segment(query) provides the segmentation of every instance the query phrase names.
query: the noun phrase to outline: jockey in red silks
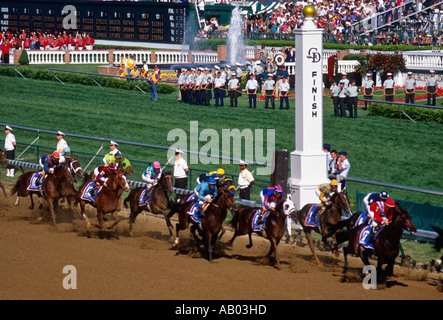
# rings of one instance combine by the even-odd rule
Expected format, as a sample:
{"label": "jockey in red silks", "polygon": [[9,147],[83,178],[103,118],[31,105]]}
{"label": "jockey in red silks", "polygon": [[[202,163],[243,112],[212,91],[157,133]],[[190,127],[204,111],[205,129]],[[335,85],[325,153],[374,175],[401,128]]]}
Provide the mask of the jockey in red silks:
{"label": "jockey in red silks", "polygon": [[393,208],[395,208],[395,202],[392,198],[388,198],[385,202],[381,201],[377,201],[373,202],[370,206],[370,213],[373,217],[372,218],[371,225],[373,233],[379,225],[385,225],[389,224],[392,220],[393,216]]}
{"label": "jockey in red silks", "polygon": [[257,221],[258,224],[262,224],[264,220],[264,218],[272,209],[272,212],[275,208],[282,200],[283,188],[279,185],[274,186],[276,187],[270,187],[266,188],[261,191],[260,195],[262,202],[263,207],[262,212],[262,216],[261,214]]}
{"label": "jockey in red silks", "polygon": [[95,195],[97,191],[97,190],[101,185],[105,185],[106,187],[106,182],[108,179],[110,174],[114,173],[116,169],[116,165],[115,163],[111,163],[107,166],[100,166],[94,170],[94,172],[96,176],[95,182],[95,186],[91,189],[91,195]]}

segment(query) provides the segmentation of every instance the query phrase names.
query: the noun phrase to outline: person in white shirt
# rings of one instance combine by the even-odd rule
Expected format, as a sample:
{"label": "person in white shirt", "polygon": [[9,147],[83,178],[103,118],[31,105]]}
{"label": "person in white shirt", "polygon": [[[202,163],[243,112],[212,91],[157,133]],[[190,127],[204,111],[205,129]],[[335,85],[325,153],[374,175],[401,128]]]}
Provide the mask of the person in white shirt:
{"label": "person in white shirt", "polygon": [[289,110],[289,102],[288,98],[290,86],[288,82],[286,77],[284,77],[283,76],[282,81],[279,85],[280,99],[280,108],[282,111],[283,107],[283,103],[285,100],[286,106],[286,110]]}
{"label": "person in white shirt", "polygon": [[108,166],[110,162],[115,162],[116,157],[122,157],[122,156],[121,152],[117,149],[118,143],[117,143],[114,141],[110,141],[110,152],[104,156],[106,157],[103,158],[103,162],[105,166]]}
{"label": "person in white shirt", "polygon": [[59,162],[62,163],[66,161],[65,158],[66,153],[70,153],[71,150],[70,149],[67,143],[64,139],[65,134],[63,132],[59,131],[57,133],[58,144],[57,142],[56,151],[60,154],[60,158]]}
{"label": "person in white shirt", "polygon": [[[6,126],[5,129],[6,138],[5,139],[5,144],[4,144],[6,156],[8,160],[14,160],[15,156],[16,142],[15,136],[12,133],[13,129],[9,126]],[[11,165],[10,164],[7,168],[7,172],[6,176],[9,177],[14,177],[15,171],[15,167]]]}
{"label": "person in white shirt", "polygon": [[252,108],[252,101],[253,103],[253,108],[256,108],[256,96],[259,85],[253,74],[251,74],[249,79],[246,84],[246,89],[248,96],[249,104],[249,108]]}
{"label": "person in white shirt", "polygon": [[223,107],[224,105],[223,98],[224,100],[225,94],[225,82],[224,78],[221,77],[221,72],[218,72],[216,77],[214,80],[214,93],[215,103],[215,107],[219,107],[217,106]]}
{"label": "person in white shirt", "polygon": [[336,170],[337,178],[341,183],[341,191],[345,189],[347,181],[347,177],[351,166],[347,158],[347,152],[345,151],[340,151],[339,154],[339,158],[336,165]]}
{"label": "person in white shirt", "polygon": [[248,165],[246,161],[241,160],[239,166],[240,164],[240,171],[238,179],[238,185],[240,189],[240,199],[243,199],[250,200],[250,193],[251,187],[255,180],[252,174],[246,167]]}
{"label": "person in white shirt", "polygon": [[[187,163],[182,157],[183,151],[179,149],[176,149],[175,154],[176,159],[174,165],[174,172],[173,172],[175,183],[174,181],[174,186],[175,188],[186,189],[187,187],[187,174],[189,170]],[[180,198],[177,194],[177,201],[179,201],[181,197]]]}

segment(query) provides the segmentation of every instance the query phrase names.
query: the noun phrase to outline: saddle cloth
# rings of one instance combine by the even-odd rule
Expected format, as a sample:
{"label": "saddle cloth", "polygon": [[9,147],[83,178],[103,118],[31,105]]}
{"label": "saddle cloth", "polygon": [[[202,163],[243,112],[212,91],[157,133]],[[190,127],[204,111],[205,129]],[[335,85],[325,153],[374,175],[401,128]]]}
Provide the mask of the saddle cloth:
{"label": "saddle cloth", "polygon": [[43,191],[43,183],[46,176],[43,177],[40,185],[37,185],[36,182],[39,176],[39,175],[38,171],[37,173],[34,173],[30,180],[30,182],[27,188],[27,190],[32,191]]}
{"label": "saddle cloth", "polygon": [[313,204],[309,210],[306,216],[305,223],[306,226],[315,227],[319,227],[320,229],[320,222],[318,217],[321,215],[319,213],[318,216],[315,216],[314,214],[319,205],[315,204]]}
{"label": "saddle cloth", "polygon": [[364,227],[360,233],[359,240],[359,244],[365,248],[368,249],[374,249],[373,244],[373,239],[374,241],[378,235],[383,228],[383,227],[378,230],[374,236],[372,241],[372,238],[371,240],[372,229],[370,225]]}
{"label": "saddle cloth", "polygon": [[201,223],[201,218],[198,214],[199,206],[199,202],[194,202],[196,203],[192,204],[188,210],[187,214],[189,215],[194,222]]}
{"label": "saddle cloth", "polygon": [[95,184],[95,182],[90,182],[85,188],[81,196],[81,199],[87,201],[95,202],[95,200],[100,191],[101,191],[102,187],[99,188],[96,193],[95,196],[91,195],[91,191],[93,188]]}
{"label": "saddle cloth", "polygon": [[366,224],[368,221],[368,213],[365,211],[361,213],[357,219],[355,223],[354,227],[356,227],[360,225]]}
{"label": "saddle cloth", "polygon": [[138,205],[140,206],[144,206],[149,205],[151,199],[151,195],[153,188],[151,188],[147,198],[145,201],[144,199],[146,195],[147,189],[144,189],[140,195],[140,197]]}
{"label": "saddle cloth", "polygon": [[251,227],[253,231],[258,232],[265,230],[266,226],[266,220],[268,215],[264,216],[262,225],[258,224],[257,221],[260,216],[260,215],[264,215],[264,214],[261,209],[258,209],[256,210],[251,222]]}

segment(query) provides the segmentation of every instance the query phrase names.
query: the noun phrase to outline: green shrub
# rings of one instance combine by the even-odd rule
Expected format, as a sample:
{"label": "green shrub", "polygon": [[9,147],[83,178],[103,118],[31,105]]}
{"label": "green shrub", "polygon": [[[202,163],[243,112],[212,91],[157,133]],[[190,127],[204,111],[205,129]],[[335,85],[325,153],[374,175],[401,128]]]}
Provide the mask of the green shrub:
{"label": "green shrub", "polygon": [[29,65],[29,58],[26,50],[22,50],[22,52],[18,61],[19,64],[22,65]]}
{"label": "green shrub", "polygon": [[415,121],[433,121],[443,125],[443,110],[439,109],[434,109],[415,106],[401,106],[379,103],[371,103],[369,107],[369,115],[383,116],[390,118],[402,118],[407,117],[398,109],[400,109],[404,112]]}

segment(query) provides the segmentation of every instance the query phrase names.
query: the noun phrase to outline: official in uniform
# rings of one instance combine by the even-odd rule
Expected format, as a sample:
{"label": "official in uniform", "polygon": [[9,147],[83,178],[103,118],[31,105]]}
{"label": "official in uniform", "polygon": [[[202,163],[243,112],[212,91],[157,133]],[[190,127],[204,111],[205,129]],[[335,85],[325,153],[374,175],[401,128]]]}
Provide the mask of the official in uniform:
{"label": "official in uniform", "polygon": [[405,95],[405,102],[408,103],[414,104],[415,94],[416,80],[412,78],[412,72],[408,72],[408,77],[405,81],[404,83]]}
{"label": "official in uniform", "polygon": [[346,117],[346,91],[344,87],[345,83],[346,82],[340,81],[339,86],[339,93],[338,93],[340,113],[340,117]]}
{"label": "official in uniform", "polygon": [[212,92],[213,80],[214,80],[213,76],[210,72],[209,68],[206,67],[204,70],[205,70],[205,74],[203,78],[203,92],[202,90],[203,97],[203,101],[205,106],[210,106],[210,101],[212,98]]}
{"label": "official in uniform", "polygon": [[233,107],[238,107],[238,98],[241,94],[240,92],[241,88],[241,84],[239,80],[237,79],[235,70],[230,74],[231,78],[228,82],[228,91],[230,99],[230,106]]}
{"label": "official in uniform", "polygon": [[395,83],[393,79],[392,78],[392,73],[387,73],[387,78],[383,83],[383,92],[385,96],[385,101],[393,101],[395,93]]}
{"label": "official in uniform", "polygon": [[338,95],[340,91],[340,88],[334,80],[330,88],[331,92],[331,97],[334,109],[334,115],[335,117],[339,117],[339,99]]}
{"label": "official in uniform", "polygon": [[246,84],[246,88],[248,96],[249,108],[256,108],[256,102],[257,92],[259,85],[253,74],[251,74],[249,79]]}
{"label": "official in uniform", "polygon": [[358,97],[359,90],[357,86],[355,84],[356,82],[353,78],[350,82],[351,84],[346,90],[345,88],[345,93],[347,97],[347,109],[349,110],[350,118],[357,118]]}
{"label": "official in uniform", "polygon": [[224,105],[223,98],[224,100],[225,94],[225,79],[221,77],[221,72],[218,72],[216,77],[214,80],[214,91],[215,103],[215,107],[223,107]]}
{"label": "official in uniform", "polygon": [[432,99],[432,105],[436,106],[436,94],[438,86],[437,78],[435,76],[435,71],[433,70],[430,71],[430,76],[426,81],[427,100],[427,104],[430,105],[431,105],[431,97]]}
{"label": "official in uniform", "polygon": [[[362,85],[362,89],[364,93],[364,99],[368,100],[372,100],[373,98],[374,86],[374,82],[371,78],[371,74],[369,72],[366,76],[366,78],[363,82]],[[370,103],[366,101],[364,101],[364,108],[362,109],[366,110]]]}
{"label": "official in uniform", "polygon": [[266,80],[263,85],[263,92],[265,92],[265,109],[268,109],[269,101],[271,101],[272,109],[275,109],[275,93],[276,87],[275,82],[273,79],[273,74],[269,73]]}
{"label": "official in uniform", "polygon": [[[5,149],[5,153],[8,160],[14,160],[15,158],[16,141],[15,137],[12,133],[12,130],[13,131],[11,127],[7,125],[5,128],[5,132],[6,136],[4,144]],[[14,177],[15,173],[15,167],[11,165],[7,165],[7,172],[6,176],[9,177]]]}

